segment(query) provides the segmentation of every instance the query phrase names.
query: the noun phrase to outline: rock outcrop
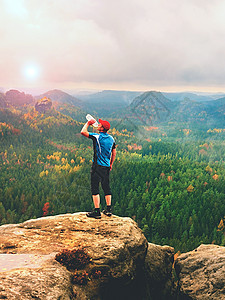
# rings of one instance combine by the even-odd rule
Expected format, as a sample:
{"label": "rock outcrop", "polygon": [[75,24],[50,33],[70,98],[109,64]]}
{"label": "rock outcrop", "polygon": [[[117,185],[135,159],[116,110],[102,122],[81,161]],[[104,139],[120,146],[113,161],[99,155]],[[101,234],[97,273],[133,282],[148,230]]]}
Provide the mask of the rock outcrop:
{"label": "rock outcrop", "polygon": [[168,300],[174,298],[175,290],[174,284],[172,276],[172,268],[174,260],[174,248],[167,246],[161,246],[149,243],[147,253],[145,260],[145,265],[146,287],[146,294],[149,295],[148,299],[163,299]]}
{"label": "rock outcrop", "polygon": [[38,111],[40,113],[44,113],[49,110],[50,110],[52,106],[52,102],[49,98],[45,97],[39,100],[35,103],[35,107],[36,111]]}
{"label": "rock outcrop", "polygon": [[179,256],[175,263],[175,268],[178,278],[178,299],[181,300],[185,299],[202,300],[220,300],[225,299],[225,247],[214,245],[201,245],[196,249],[190,252],[183,254]]}
{"label": "rock outcrop", "polygon": [[[177,291],[175,292],[172,270],[174,248],[167,246],[161,246],[148,243],[141,230],[132,219],[114,216],[110,217],[104,216],[99,220],[87,218],[85,213],[75,213],[41,218],[30,220],[20,224],[12,224],[0,226],[0,299],[21,300],[37,299],[44,300],[53,300],[57,299],[66,300],[78,299],[83,300],[124,300],[128,299],[135,300],[167,300],[171,299],[182,300],[209,300],[225,299],[225,247],[213,245],[202,245],[193,251],[180,255],[175,262],[175,268],[178,278]],[[82,264],[70,267],[58,259],[58,255],[68,255],[74,253],[76,262],[82,262],[82,253],[86,255],[87,260]]]}
{"label": "rock outcrop", "polygon": [[7,91],[5,94],[5,100],[7,104],[18,107],[19,106],[25,105],[28,104],[32,104],[34,100],[33,96],[29,94],[25,94],[24,92],[21,92],[17,90],[12,90],[14,89]]}
{"label": "rock outcrop", "polygon": [[[99,299],[146,299],[144,286],[146,286],[144,271],[145,260],[148,244],[142,232],[131,218],[111,217],[104,216],[99,220],[87,218],[84,213],[75,213],[41,218],[27,221],[19,224],[2,225],[0,231],[0,299],[27,299]],[[55,255],[65,249],[76,249],[82,247],[92,260],[81,270],[69,270],[54,259]],[[85,284],[73,283],[74,272],[80,272],[88,277]],[[93,277],[89,274],[98,274]]]}

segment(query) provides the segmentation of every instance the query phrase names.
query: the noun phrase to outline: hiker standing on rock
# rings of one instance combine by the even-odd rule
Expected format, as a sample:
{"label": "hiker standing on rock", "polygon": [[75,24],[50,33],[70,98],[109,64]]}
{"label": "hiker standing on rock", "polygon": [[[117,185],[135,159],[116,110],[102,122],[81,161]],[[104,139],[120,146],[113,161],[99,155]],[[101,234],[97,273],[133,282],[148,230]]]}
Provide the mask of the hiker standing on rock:
{"label": "hiker standing on rock", "polygon": [[100,207],[99,182],[100,184],[100,181],[105,195],[106,204],[107,206],[103,213],[109,217],[112,215],[111,206],[111,195],[112,195],[109,182],[109,174],[116,156],[116,150],[114,138],[106,132],[110,129],[110,124],[108,121],[99,119],[99,123],[97,129],[99,133],[92,133],[88,132],[88,127],[96,122],[97,120],[91,119],[84,125],[81,131],[82,135],[93,140],[93,150],[94,148],[93,164],[91,170],[91,189],[94,206],[94,209],[90,212],[86,213],[88,217],[99,219],[101,218]]}

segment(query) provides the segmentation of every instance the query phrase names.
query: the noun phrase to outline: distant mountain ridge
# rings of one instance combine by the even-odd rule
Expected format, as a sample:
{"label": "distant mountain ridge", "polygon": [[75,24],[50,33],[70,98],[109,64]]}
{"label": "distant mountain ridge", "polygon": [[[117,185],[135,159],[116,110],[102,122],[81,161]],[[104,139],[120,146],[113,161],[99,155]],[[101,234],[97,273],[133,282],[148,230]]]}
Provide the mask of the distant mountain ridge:
{"label": "distant mountain ridge", "polygon": [[36,100],[42,99],[42,98],[46,97],[52,100],[53,101],[55,101],[66,104],[69,104],[80,107],[81,105],[82,107],[82,101],[75,97],[69,94],[57,89],[55,89],[53,90],[47,91],[46,93],[36,96],[35,97]]}
{"label": "distant mountain ridge", "polygon": [[210,101],[216,98],[212,97],[214,96],[208,95],[200,95],[193,93],[188,92],[172,93],[168,92],[166,93],[162,93],[164,96],[172,101],[182,101],[186,99],[199,102]]}
{"label": "distant mountain ridge", "polygon": [[173,92],[175,93],[169,92],[162,92],[162,93],[164,96],[172,101],[182,101],[186,99],[188,99],[194,101],[201,102],[212,101],[225,97],[225,94],[220,93],[218,94],[206,94],[208,93],[203,94],[199,94],[190,92]]}
{"label": "distant mountain ridge", "polygon": [[80,98],[81,99],[86,102],[90,103],[91,102],[98,101],[96,102],[102,103],[106,101],[109,102],[119,103],[123,102],[127,104],[130,104],[134,98],[141,94],[143,92],[124,91],[108,90],[104,90],[102,91],[97,93],[86,95],[81,95]]}
{"label": "distant mountain ridge", "polygon": [[204,104],[208,106],[217,107],[223,106],[225,103],[225,97],[220,98],[215,100],[205,102]]}
{"label": "distant mountain ridge", "polygon": [[100,92],[92,94],[80,96],[80,98],[83,102],[83,107],[88,111],[92,112],[96,114],[103,115],[106,117],[110,116],[110,115],[116,111],[119,111],[124,109],[131,103],[134,98],[141,94],[141,92],[123,91],[105,90]]}
{"label": "distant mountain ridge", "polygon": [[[143,92],[107,90],[100,92],[87,95],[82,95],[78,98],[55,88],[34,98],[38,100],[47,97],[53,101],[53,107],[59,111],[81,122],[85,122],[85,113],[92,113],[96,118],[108,118],[112,120],[120,120],[125,117],[135,121],[139,119],[142,125],[145,121],[157,123],[168,122],[188,123],[194,126],[211,126],[224,128],[225,124],[225,97],[215,98],[216,95],[199,95],[192,93],[185,92],[181,93],[162,93],[158,91],[151,91]],[[4,94],[0,93],[0,108],[5,108],[11,105],[17,106],[20,105],[33,105],[35,102],[32,96],[16,90],[10,90]]]}
{"label": "distant mountain ridge", "polygon": [[173,101],[164,96],[166,94],[154,91],[150,91],[142,94],[134,99],[127,109],[126,116],[131,121],[139,120],[138,122],[143,125],[151,125],[155,124],[173,122],[184,123],[188,123],[192,126],[215,126],[225,127],[225,97],[215,100],[205,101],[201,101],[191,100],[187,97],[180,101]]}

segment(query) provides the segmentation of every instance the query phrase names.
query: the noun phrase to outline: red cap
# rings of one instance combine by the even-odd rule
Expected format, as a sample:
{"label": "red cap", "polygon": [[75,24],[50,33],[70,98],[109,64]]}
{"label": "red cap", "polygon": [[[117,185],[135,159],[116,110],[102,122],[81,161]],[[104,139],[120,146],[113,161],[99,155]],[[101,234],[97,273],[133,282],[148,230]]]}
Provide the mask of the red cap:
{"label": "red cap", "polygon": [[99,123],[101,123],[105,130],[109,130],[110,128],[110,123],[108,121],[99,119]]}

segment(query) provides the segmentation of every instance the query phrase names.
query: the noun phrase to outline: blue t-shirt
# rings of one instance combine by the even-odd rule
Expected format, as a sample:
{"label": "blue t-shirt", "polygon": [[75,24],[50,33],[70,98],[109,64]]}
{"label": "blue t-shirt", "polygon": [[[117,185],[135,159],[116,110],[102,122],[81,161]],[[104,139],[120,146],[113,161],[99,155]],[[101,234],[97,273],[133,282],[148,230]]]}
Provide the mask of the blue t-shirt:
{"label": "blue t-shirt", "polygon": [[98,164],[99,165],[103,166],[110,167],[110,161],[112,149],[116,148],[115,147],[115,142],[113,137],[107,133],[103,132],[99,132],[101,133],[89,133],[89,138],[93,140],[93,144],[94,152],[93,162]]}

